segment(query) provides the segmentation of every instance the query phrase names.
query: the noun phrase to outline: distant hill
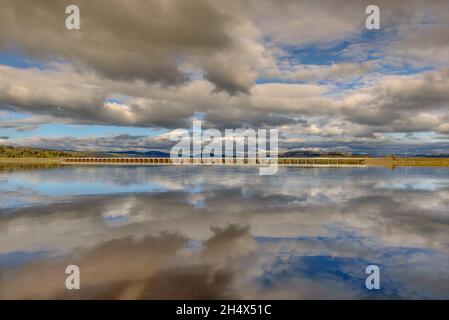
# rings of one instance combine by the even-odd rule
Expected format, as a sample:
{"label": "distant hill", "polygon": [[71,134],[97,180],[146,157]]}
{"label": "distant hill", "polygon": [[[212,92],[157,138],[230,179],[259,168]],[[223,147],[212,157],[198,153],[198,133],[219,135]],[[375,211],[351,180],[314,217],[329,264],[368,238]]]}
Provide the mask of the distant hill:
{"label": "distant hill", "polygon": [[[138,151],[106,151],[102,152],[98,151],[83,151],[61,150],[55,150],[39,148],[4,146],[0,146],[0,158],[52,158],[75,157],[128,157],[139,158],[148,157],[169,158],[171,153],[160,151],[152,150],[144,152]],[[279,154],[279,157],[346,157],[357,156],[350,153],[334,151],[329,152],[319,151],[308,151],[298,150],[296,151],[289,151]]]}
{"label": "distant hill", "polygon": [[46,149],[40,148],[22,147],[4,146],[0,146],[0,158],[56,158],[79,157],[165,157],[170,157],[169,153],[158,151],[150,151],[146,152],[130,151],[117,152],[111,151],[107,152],[87,151],[56,150]]}
{"label": "distant hill", "polygon": [[115,156],[134,157],[138,158],[142,157],[146,157],[165,158],[169,158],[170,154],[166,152],[158,151],[139,152],[137,151],[130,151],[114,152],[110,151],[109,154],[113,154]]}
{"label": "distant hill", "polygon": [[5,146],[0,146],[0,158],[49,158],[72,157],[83,157],[89,154],[85,152],[76,152],[56,150],[43,149],[39,148],[21,147]]}
{"label": "distant hill", "polygon": [[[0,158],[56,158],[79,157],[118,158],[116,157],[137,158],[151,157],[160,158],[170,158],[170,153],[168,152],[153,150],[143,152],[139,151],[85,151],[63,150],[57,150],[40,148],[24,147],[20,147],[0,145]],[[318,150],[314,151],[306,150],[293,150],[280,153],[277,155],[281,158],[291,157],[292,158],[323,157],[371,157],[365,154],[354,154],[349,152],[333,151],[324,151]],[[408,157],[437,158],[449,158],[449,154],[408,154]],[[405,157],[401,155],[397,157]]]}
{"label": "distant hill", "polygon": [[309,157],[351,157],[356,156],[349,152],[329,151],[311,151],[297,150],[295,151],[289,151],[279,154],[279,157],[306,158]]}
{"label": "distant hill", "polygon": [[[447,154],[417,154],[413,155],[413,157],[426,158],[449,158],[449,153],[445,153]],[[410,157],[410,155],[407,156]]]}

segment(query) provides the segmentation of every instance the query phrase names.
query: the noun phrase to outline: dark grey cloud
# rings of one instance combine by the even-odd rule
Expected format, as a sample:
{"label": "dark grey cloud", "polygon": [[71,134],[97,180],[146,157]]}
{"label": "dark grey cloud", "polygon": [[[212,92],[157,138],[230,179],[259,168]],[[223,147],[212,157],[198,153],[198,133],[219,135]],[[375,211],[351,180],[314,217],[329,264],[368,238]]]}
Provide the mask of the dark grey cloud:
{"label": "dark grey cloud", "polygon": [[[218,90],[224,90],[232,93],[247,92],[253,81],[253,77],[242,75],[246,71],[252,74],[251,59],[260,59],[251,52],[251,38],[245,44],[238,38],[246,33],[244,24],[239,16],[212,1],[202,0],[193,2],[180,0],[161,1],[157,0],[145,1],[102,1],[95,2],[82,0],[76,2],[81,12],[81,29],[76,31],[65,30],[65,7],[73,3],[69,1],[36,1],[31,5],[22,1],[13,1],[7,0],[2,2],[3,9],[0,15],[0,49],[16,48],[44,61],[56,58],[68,61],[80,68],[93,69],[110,78],[124,80],[142,79],[148,82],[155,82],[167,85],[178,85],[188,80],[188,74],[183,68],[184,64],[193,65],[199,70],[203,70],[207,78],[215,84]],[[229,68],[217,67],[225,62],[235,66],[240,75],[230,72]],[[235,28],[242,34],[236,34]]]}
{"label": "dark grey cloud", "polygon": [[[445,2],[432,1],[428,6],[414,1],[394,2],[380,1],[383,28],[380,35],[381,54],[372,61],[351,61],[348,57],[363,56],[372,49],[363,39],[358,43],[366,2],[350,1],[344,4],[332,1],[283,1],[283,7],[274,1],[224,3],[202,0],[192,4],[181,0],[137,2],[133,0],[124,4],[118,1],[94,2],[81,1],[82,27],[80,31],[68,32],[64,27],[65,1],[41,1],[32,6],[20,1],[7,0],[0,15],[0,49],[14,48],[28,57],[42,59],[42,68],[16,68],[4,65],[0,67],[0,109],[31,114],[31,119],[0,120],[0,128],[22,131],[35,129],[44,123],[90,124],[169,128],[191,128],[191,120],[200,112],[204,118],[204,126],[218,128],[263,127],[279,127],[282,134],[307,143],[316,136],[324,143],[333,138],[336,143],[368,142],[391,142],[390,133],[430,132],[444,136],[449,132],[448,121],[449,90],[448,71],[443,61],[432,63],[433,55],[442,56],[446,46],[444,27],[448,18]],[[324,66],[303,64],[281,50],[285,45],[301,47],[316,44],[318,50],[328,48],[342,39],[349,39],[355,43],[336,54],[347,58],[342,62]],[[412,56],[429,54],[429,59],[421,59],[426,71],[399,76],[383,74],[389,68],[398,68],[406,53],[395,50],[400,44]],[[106,146],[113,144],[98,136],[97,144]],[[257,83],[258,79],[287,82]],[[142,147],[150,146],[145,139],[138,139]],[[293,84],[288,81],[305,81],[309,84]],[[297,13],[316,12],[311,15]]]}

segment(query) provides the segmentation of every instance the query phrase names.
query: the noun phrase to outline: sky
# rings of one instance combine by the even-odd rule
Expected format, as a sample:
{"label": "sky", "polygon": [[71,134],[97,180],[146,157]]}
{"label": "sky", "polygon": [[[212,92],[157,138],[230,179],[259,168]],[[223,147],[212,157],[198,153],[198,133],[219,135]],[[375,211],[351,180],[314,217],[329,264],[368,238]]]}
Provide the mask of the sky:
{"label": "sky", "polygon": [[[261,129],[278,128],[280,150],[337,150],[356,153],[380,154],[449,153],[449,1],[380,1],[348,0],[344,1],[236,0],[147,0],[95,0],[39,0],[33,1],[1,0],[0,23],[0,144],[73,150],[142,151],[171,149],[170,132],[180,128],[191,128],[193,119],[201,119],[205,128],[229,129],[246,128]],[[81,24],[79,30],[67,30],[65,7],[75,3],[80,9]],[[371,3],[380,8],[380,30],[367,30],[365,9]]]}

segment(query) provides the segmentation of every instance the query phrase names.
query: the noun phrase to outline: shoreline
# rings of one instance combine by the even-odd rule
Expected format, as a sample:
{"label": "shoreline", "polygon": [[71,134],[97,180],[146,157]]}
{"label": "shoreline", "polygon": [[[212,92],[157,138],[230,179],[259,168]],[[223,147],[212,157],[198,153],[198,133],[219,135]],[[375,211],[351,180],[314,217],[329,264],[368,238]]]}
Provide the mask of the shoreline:
{"label": "shoreline", "polygon": [[368,166],[398,166],[405,167],[403,166],[410,167],[449,167],[449,158],[398,158],[394,159],[380,158],[367,158],[365,164]]}
{"label": "shoreline", "polygon": [[[123,158],[126,159],[138,159],[136,162],[117,163],[99,162],[90,163],[82,162],[67,162],[67,160],[72,158],[0,158],[0,165],[25,165],[23,164],[38,165],[40,164],[45,165],[108,165],[154,165],[173,165],[173,163],[143,163],[138,160],[149,159],[147,158]],[[405,167],[449,167],[449,158],[398,158],[394,159],[382,158],[364,158],[363,162],[360,166]],[[279,164],[282,166],[314,166],[313,164],[297,165],[291,160],[302,159],[321,159],[319,158],[278,158],[284,160]],[[348,157],[349,158],[338,158],[340,159],[349,160],[352,158]],[[102,160],[111,158],[96,158]],[[345,165],[336,165],[339,167],[345,167]],[[240,164],[243,165],[252,165],[250,164]],[[207,166],[212,164],[203,164]],[[186,165],[192,165],[194,164],[183,164]],[[328,158],[320,158],[323,160]],[[221,165],[216,163],[213,165]],[[168,158],[160,158],[163,159],[170,159]],[[314,165],[318,167],[321,165]],[[200,165],[198,162],[196,165]]]}
{"label": "shoreline", "polygon": [[0,164],[52,164],[62,164],[62,159],[60,158],[0,158]]}

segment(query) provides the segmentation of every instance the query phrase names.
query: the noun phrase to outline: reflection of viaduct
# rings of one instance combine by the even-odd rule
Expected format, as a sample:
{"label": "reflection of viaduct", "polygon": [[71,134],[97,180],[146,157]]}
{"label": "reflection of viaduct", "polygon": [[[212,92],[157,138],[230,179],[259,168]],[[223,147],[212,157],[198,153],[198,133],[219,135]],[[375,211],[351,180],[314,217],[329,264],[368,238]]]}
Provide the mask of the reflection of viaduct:
{"label": "reflection of viaduct", "polygon": [[366,158],[282,158],[272,159],[266,158],[262,159],[240,158],[225,158],[221,159],[213,158],[192,158],[182,159],[160,158],[66,158],[61,160],[63,164],[96,164],[100,165],[104,164],[121,165],[203,165],[268,165],[277,161],[278,165],[291,166],[318,167],[362,166],[364,166]]}

